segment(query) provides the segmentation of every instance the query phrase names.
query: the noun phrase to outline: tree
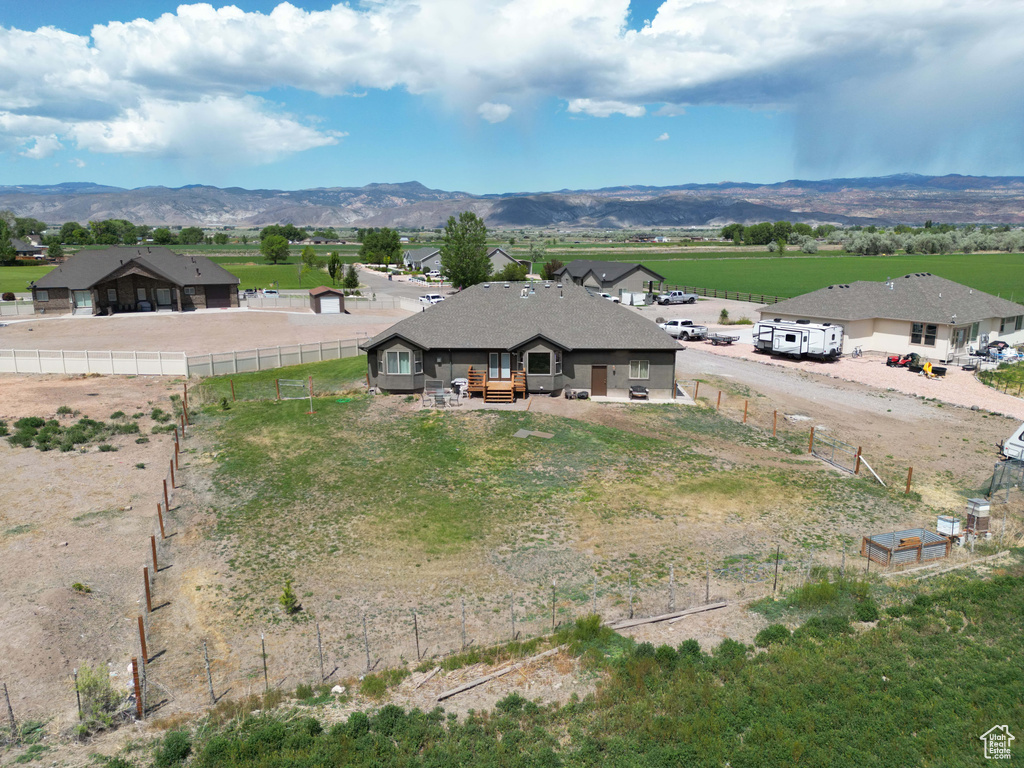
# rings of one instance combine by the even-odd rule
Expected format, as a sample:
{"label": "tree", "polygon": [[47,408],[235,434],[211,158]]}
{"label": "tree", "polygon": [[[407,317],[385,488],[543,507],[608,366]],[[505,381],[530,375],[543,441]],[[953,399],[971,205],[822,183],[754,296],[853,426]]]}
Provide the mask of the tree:
{"label": "tree", "polygon": [[69,243],[73,242],[73,236],[77,231],[82,229],[81,225],[77,222],[70,221],[63,224],[60,230],[60,238],[62,243]]}
{"label": "tree", "polygon": [[774,240],[773,235],[773,225],[767,222],[756,224],[744,228],[743,235],[743,240],[746,245],[766,245]]}
{"label": "tree", "polygon": [[492,268],[486,245],[487,230],[483,221],[469,210],[459,214],[458,220],[453,216],[449,217],[445,227],[441,249],[441,270],[455,287],[464,288],[483,282],[489,278]]}
{"label": "tree", "polygon": [[316,271],[320,269],[321,265],[321,261],[317,255],[313,247],[307,245],[302,250],[300,256],[304,271]]}
{"label": "tree", "polygon": [[158,245],[166,245],[173,244],[177,241],[174,235],[168,228],[157,228],[152,232],[154,242]]}
{"label": "tree", "polygon": [[58,236],[51,236],[44,238],[43,242],[47,247],[47,256],[52,259],[57,259],[62,258],[64,254],[60,239]]}
{"label": "tree", "polygon": [[343,265],[338,251],[334,251],[329,254],[329,257],[327,263],[327,270],[332,280],[332,284],[336,284],[337,277],[343,272]]}
{"label": "tree", "polygon": [[214,244],[221,245],[226,245],[229,240],[227,233],[217,233],[213,235],[213,240]]}
{"label": "tree", "polygon": [[546,280],[555,280],[557,277],[556,272],[561,269],[564,265],[559,259],[552,259],[543,265],[541,272],[541,276]]}
{"label": "tree", "polygon": [[743,239],[744,225],[737,223],[731,223],[722,228],[721,233],[721,238],[733,240],[738,243]]}
{"label": "tree", "polygon": [[16,252],[11,241],[11,230],[8,224],[4,219],[0,218],[0,265],[11,265],[15,263],[16,259]]}
{"label": "tree", "polygon": [[527,267],[517,263],[509,263],[499,272],[494,275],[494,280],[510,281],[524,281],[527,277]]}
{"label": "tree", "polygon": [[384,264],[397,263],[401,256],[401,244],[398,232],[389,228],[379,228],[381,229],[368,230],[364,232],[360,254],[361,260],[367,263],[377,263]]}
{"label": "tree", "polygon": [[357,289],[359,285],[359,281],[357,271],[354,264],[349,264],[345,272],[345,276],[343,282],[343,288],[348,289]]}
{"label": "tree", "polygon": [[203,230],[197,227],[186,227],[181,230],[178,236],[179,243],[187,245],[195,245],[203,242],[205,236]]}
{"label": "tree", "polygon": [[260,252],[271,264],[275,264],[279,262],[286,261],[289,255],[289,244],[287,239],[281,235],[269,235],[261,241]]}
{"label": "tree", "polygon": [[14,236],[18,238],[24,238],[30,235],[39,235],[47,229],[47,225],[43,222],[33,218],[15,218],[15,225]]}

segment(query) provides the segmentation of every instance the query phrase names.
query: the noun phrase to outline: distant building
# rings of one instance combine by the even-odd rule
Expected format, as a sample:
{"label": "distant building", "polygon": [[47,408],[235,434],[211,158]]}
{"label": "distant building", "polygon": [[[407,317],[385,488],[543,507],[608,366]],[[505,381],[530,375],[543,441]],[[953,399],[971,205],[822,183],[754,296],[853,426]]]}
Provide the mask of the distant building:
{"label": "distant building", "polygon": [[639,263],[634,263],[588,260],[576,260],[556,271],[555,275],[561,279],[570,279],[573,283],[599,291],[615,295],[625,292],[659,292],[665,278],[659,274]]}
{"label": "distant building", "polygon": [[[403,262],[407,268],[424,272],[435,270],[441,271],[441,256],[440,249],[435,247],[426,247],[407,251],[403,255]],[[488,252],[494,274],[500,272],[510,263],[519,264],[523,263],[514,259],[500,247],[490,248]]]}

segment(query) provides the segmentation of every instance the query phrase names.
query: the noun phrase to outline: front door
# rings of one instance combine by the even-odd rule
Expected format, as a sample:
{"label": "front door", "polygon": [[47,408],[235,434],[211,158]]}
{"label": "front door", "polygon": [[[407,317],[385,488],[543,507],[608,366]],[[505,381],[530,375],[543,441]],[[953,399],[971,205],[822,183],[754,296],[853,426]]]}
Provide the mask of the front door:
{"label": "front door", "polygon": [[488,378],[492,380],[511,380],[511,353],[505,352],[500,353],[490,353],[489,360]]}
{"label": "front door", "polygon": [[591,371],[592,371],[591,392],[593,396],[607,396],[607,366],[592,366]]}
{"label": "front door", "polygon": [[92,293],[88,290],[73,290],[73,313],[78,314],[92,314]]}
{"label": "front door", "polygon": [[157,303],[159,307],[171,307],[171,293],[170,289],[162,288],[156,288]]}

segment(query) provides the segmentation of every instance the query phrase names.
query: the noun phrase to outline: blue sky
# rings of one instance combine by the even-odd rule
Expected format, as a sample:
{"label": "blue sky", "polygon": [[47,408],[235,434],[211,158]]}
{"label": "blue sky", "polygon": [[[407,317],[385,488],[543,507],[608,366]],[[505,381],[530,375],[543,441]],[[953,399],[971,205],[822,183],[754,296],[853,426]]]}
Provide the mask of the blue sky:
{"label": "blue sky", "polygon": [[346,4],[243,0],[231,6],[143,1],[8,3],[0,11],[0,185],[89,181],[127,187],[194,184],[291,189],[416,180],[435,188],[481,193],[731,181],[759,182],[897,173],[1024,175],[1024,101],[1019,97],[1024,71],[1024,5],[1016,0],[970,3],[960,0],[669,0],[375,0]]}

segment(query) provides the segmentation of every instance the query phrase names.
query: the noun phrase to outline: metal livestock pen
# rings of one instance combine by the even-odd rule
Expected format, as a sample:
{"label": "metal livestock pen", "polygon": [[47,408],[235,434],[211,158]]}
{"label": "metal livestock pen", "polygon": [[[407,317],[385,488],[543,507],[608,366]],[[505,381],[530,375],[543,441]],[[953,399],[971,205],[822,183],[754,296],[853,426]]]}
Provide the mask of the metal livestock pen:
{"label": "metal livestock pen", "polygon": [[921,528],[863,537],[861,555],[883,566],[917,563],[946,557],[950,554],[952,543],[951,539]]}

